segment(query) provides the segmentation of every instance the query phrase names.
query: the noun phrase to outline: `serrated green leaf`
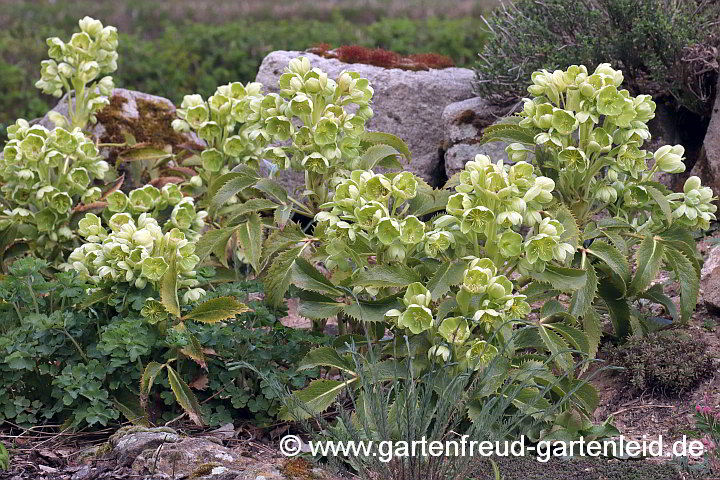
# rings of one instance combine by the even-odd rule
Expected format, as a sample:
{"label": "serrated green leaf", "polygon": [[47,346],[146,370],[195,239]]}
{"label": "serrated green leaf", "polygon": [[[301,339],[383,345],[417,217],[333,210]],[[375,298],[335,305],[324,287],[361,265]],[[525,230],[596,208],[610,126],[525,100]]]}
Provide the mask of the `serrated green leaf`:
{"label": "serrated green leaf", "polygon": [[293,212],[292,204],[287,204],[275,210],[273,218],[276,225],[281,228],[284,228],[290,219]]}
{"label": "serrated green leaf", "polygon": [[343,313],[357,320],[372,323],[385,321],[385,315],[389,310],[402,307],[402,303],[397,295],[375,301],[363,302],[362,301],[347,305],[343,309]]}
{"label": "serrated green leaf", "polygon": [[283,229],[279,229],[274,231],[270,234],[265,242],[263,249],[265,258],[263,263],[265,263],[281,250],[285,250],[307,239],[308,237],[303,231],[299,224],[292,222],[286,225]]}
{"label": "serrated green leaf", "polygon": [[575,349],[589,355],[590,351],[590,343],[586,334],[581,330],[562,322],[556,322],[558,323],[546,324],[546,328],[552,329],[562,336],[567,343]]}
{"label": "serrated green leaf", "polygon": [[248,216],[247,221],[237,227],[237,236],[238,242],[242,248],[246,259],[258,274],[260,270],[260,260],[262,252],[263,238],[263,228],[262,221],[258,213],[254,212]]}
{"label": "serrated green leaf", "polygon": [[[375,168],[378,163],[387,158],[392,158],[397,163],[396,157],[402,155],[396,148],[389,145],[383,144],[377,144],[368,148],[357,160],[357,169],[366,170],[371,170]],[[396,168],[402,168],[402,166],[398,163]]]}
{"label": "serrated green leaf", "polygon": [[648,235],[641,242],[636,254],[636,270],[629,289],[632,294],[638,294],[648,288],[657,275],[661,267],[664,254],[664,245],[652,235]]}
{"label": "serrated green leaf", "polygon": [[681,295],[680,302],[681,318],[681,323],[685,324],[689,321],[696,306],[699,290],[699,278],[690,260],[680,251],[671,247],[666,247],[665,260],[675,274],[680,287]]}
{"label": "serrated green leaf", "polygon": [[202,368],[207,369],[207,363],[202,345],[199,342],[195,335],[189,334],[190,343],[181,349],[181,354],[182,353],[193,360]]}
{"label": "serrated green leaf", "polygon": [[587,280],[585,285],[583,288],[579,289],[574,292],[571,300],[570,313],[577,317],[582,317],[592,306],[597,290],[597,286],[598,282],[594,267],[589,261],[586,262]]}
{"label": "serrated green leaf", "polygon": [[587,280],[587,271],[573,268],[554,266],[556,265],[547,265],[543,272],[531,272],[532,278],[538,281],[547,283],[556,289],[567,291],[576,290],[584,287]]}
{"label": "serrated green leaf", "polygon": [[95,304],[100,302],[104,302],[108,300],[112,295],[112,291],[108,288],[109,289],[101,289],[96,291],[92,293],[87,297],[79,304],[77,306],[78,309],[82,310],[86,309]]}
{"label": "serrated green leaf", "polygon": [[285,188],[280,183],[275,180],[267,178],[263,178],[256,181],[254,188],[275,198],[279,202],[284,205],[289,203],[288,194]]}
{"label": "serrated green leaf", "polygon": [[409,161],[411,160],[411,153],[407,145],[403,140],[396,136],[385,132],[378,132],[364,131],[360,137],[361,141],[372,145],[383,144],[393,147],[396,150]]}
{"label": "serrated green leaf", "polygon": [[296,260],[304,250],[304,246],[302,245],[284,251],[277,255],[268,270],[264,280],[265,290],[268,302],[274,306],[278,306],[282,304],[284,296],[288,289],[292,278],[292,268]]}
{"label": "serrated green leaf", "polygon": [[177,257],[173,251],[172,253],[168,268],[161,280],[160,291],[160,295],[161,301],[166,310],[172,315],[179,318],[181,314],[178,296],[177,285],[178,274],[177,269]]}
{"label": "serrated green leaf", "polygon": [[[677,308],[671,298],[664,293],[662,284],[656,284],[651,287],[638,296],[645,298],[663,306],[668,314],[674,319],[678,319]],[[671,248],[668,248],[665,254],[667,256],[671,254]]]}
{"label": "serrated green leaf", "polygon": [[327,367],[336,368],[353,376],[356,376],[355,367],[355,363],[349,358],[341,357],[333,347],[325,346],[310,350],[298,364],[297,369],[299,371],[305,370],[317,367]]}
{"label": "serrated green leaf", "polygon": [[166,366],[166,364],[161,364],[157,362],[149,362],[147,365],[141,378],[140,391],[140,397],[141,405],[144,410],[147,410],[147,401],[149,393],[151,390],[157,376]]}
{"label": "serrated green leaf", "polygon": [[358,272],[353,276],[352,283],[355,286],[370,287],[403,287],[415,282],[421,281],[420,276],[411,268],[404,265],[378,265]]}
{"label": "serrated green leaf", "polygon": [[228,210],[220,213],[227,215],[233,215],[227,222],[227,226],[235,226],[241,222],[247,214],[257,212],[277,209],[279,205],[269,200],[261,198],[254,198],[243,203],[231,206]]}
{"label": "serrated green leaf", "polygon": [[580,242],[581,234],[574,214],[565,206],[561,204],[556,210],[555,215],[555,219],[563,224],[564,230],[561,236],[561,241],[571,244],[573,248],[577,248]]}
{"label": "serrated green leaf", "polygon": [[246,189],[252,186],[256,183],[257,179],[250,176],[244,173],[236,172],[230,172],[223,175],[213,182],[213,184],[208,188],[207,197],[211,199],[212,203],[215,208],[220,208],[224,206],[229,199]]}
{"label": "serrated green leaf", "polygon": [[182,318],[185,320],[191,320],[203,323],[215,323],[235,318],[235,316],[246,312],[253,311],[246,305],[238,301],[232,297],[220,297],[208,300],[197,306]]}
{"label": "serrated green leaf", "polygon": [[299,303],[297,313],[299,315],[314,320],[319,320],[334,317],[342,311],[346,304],[338,302],[329,297],[312,292],[306,291],[302,291],[299,295]]}
{"label": "serrated green leaf", "polygon": [[441,265],[427,283],[427,287],[431,294],[433,300],[437,301],[450,291],[451,287],[462,283],[465,270],[468,268],[465,262],[448,262]]}
{"label": "serrated green leaf", "polygon": [[339,289],[310,263],[302,257],[298,257],[292,267],[292,283],[302,289],[328,295],[337,296],[343,295],[343,292]]}
{"label": "serrated green leaf", "polygon": [[563,338],[559,335],[545,326],[540,326],[538,329],[538,334],[546,350],[550,352],[553,356],[553,361],[562,371],[566,372],[571,370],[573,363],[572,355],[567,344]]}
{"label": "serrated green leaf", "polygon": [[603,241],[595,240],[587,250],[588,254],[592,255],[603,261],[612,271],[616,273],[623,282],[623,286],[626,288],[630,283],[630,268],[626,256],[619,251],[615,246]]}
{"label": "serrated green leaf", "polygon": [[600,282],[598,286],[598,294],[602,299],[608,308],[610,318],[614,328],[615,336],[619,339],[624,339],[630,334],[630,311],[629,306],[622,292],[611,282]]}
{"label": "serrated green leaf", "polygon": [[445,209],[449,196],[453,193],[449,190],[444,188],[442,189],[434,189],[430,188],[429,190],[418,188],[418,191],[415,197],[408,202],[409,207],[407,213],[416,216],[421,217],[439,212]]}
{"label": "serrated green leaf", "polygon": [[[297,391],[293,393],[294,400],[301,405],[287,405],[283,406],[278,414],[278,419],[283,420],[297,420],[306,419],[323,412],[330,407],[341,392],[357,381],[357,377],[347,381],[343,381],[322,379],[312,381],[308,387],[303,390]],[[293,399],[287,402],[292,403]]]}
{"label": "serrated green leaf", "polygon": [[198,426],[204,426],[200,404],[188,385],[182,380],[174,369],[168,365],[167,367],[169,384],[179,405],[184,409],[191,421]]}
{"label": "serrated green leaf", "polygon": [[226,252],[226,247],[235,230],[235,227],[228,227],[219,229],[207,231],[197,240],[195,254],[199,257],[201,262],[205,259],[212,253],[216,256],[221,263],[227,268],[228,264]]}
{"label": "serrated green leaf", "polygon": [[654,187],[649,185],[643,185],[646,190],[652,197],[655,202],[660,208],[664,215],[668,225],[672,225],[672,209],[669,202],[666,197],[661,191]]}
{"label": "serrated green leaf", "polygon": [[510,143],[517,142],[529,145],[535,145],[534,139],[537,132],[536,130],[523,127],[515,123],[496,123],[486,127],[483,131],[483,135],[480,144],[496,141],[501,141]]}
{"label": "serrated green leaf", "polygon": [[[587,336],[589,345],[588,353],[590,359],[594,359],[596,357],[602,336],[602,327],[601,320],[594,308],[590,308],[585,314],[582,319],[583,330]],[[586,370],[589,366],[589,363],[582,368]]]}

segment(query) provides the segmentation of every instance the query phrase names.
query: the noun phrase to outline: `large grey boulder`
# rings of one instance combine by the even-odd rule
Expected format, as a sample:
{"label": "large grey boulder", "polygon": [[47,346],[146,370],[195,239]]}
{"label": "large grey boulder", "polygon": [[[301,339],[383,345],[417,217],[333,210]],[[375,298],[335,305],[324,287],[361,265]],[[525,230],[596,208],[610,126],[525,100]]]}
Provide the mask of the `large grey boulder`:
{"label": "large grey boulder", "polygon": [[714,104],[712,109],[711,118],[704,140],[700,156],[691,173],[698,176],[702,179],[703,184],[710,186],[716,195],[720,194],[720,78],[719,76]]}
{"label": "large grey boulder", "polygon": [[422,71],[412,71],[385,68],[362,64],[348,64],[335,59],[325,58],[308,52],[288,51],[274,51],[263,60],[256,78],[269,91],[278,91],[277,82],[290,60],[299,56],[306,56],[313,66],[324,70],[332,79],[345,70],[354,71],[369,80],[374,92],[372,108],[375,114],[367,126],[370,130],[392,133],[405,141],[408,145],[413,157],[408,169],[433,185],[439,185],[445,177],[442,155],[444,148],[445,137],[441,115],[447,105],[473,96],[471,83],[475,75],[471,69],[456,68]]}
{"label": "large grey boulder", "polygon": [[473,160],[476,154],[483,154],[488,156],[494,161],[501,159],[506,160],[506,142],[490,142],[486,144],[480,144],[483,129],[500,119],[504,112],[481,98],[476,97],[447,105],[442,114],[443,129],[446,135],[444,159],[445,174],[447,178],[462,170],[467,162]]}
{"label": "large grey boulder", "polygon": [[707,258],[704,263],[701,273],[700,289],[702,298],[708,310],[715,314],[720,313],[720,246],[715,246],[709,253]]}

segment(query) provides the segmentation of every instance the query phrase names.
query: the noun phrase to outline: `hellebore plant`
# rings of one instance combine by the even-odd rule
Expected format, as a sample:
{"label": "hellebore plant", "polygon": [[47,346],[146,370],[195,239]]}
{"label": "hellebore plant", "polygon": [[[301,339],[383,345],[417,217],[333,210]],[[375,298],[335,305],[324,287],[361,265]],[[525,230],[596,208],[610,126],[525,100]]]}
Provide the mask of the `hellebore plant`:
{"label": "hellebore plant", "polygon": [[9,139],[0,158],[0,179],[5,209],[0,217],[0,230],[11,231],[10,237],[27,239],[32,249],[54,258],[74,239],[74,233],[69,222],[79,203],[89,204],[99,199],[102,194],[101,190],[93,185],[94,180],[102,180],[108,172],[110,166],[101,157],[95,144],[86,138],[79,128],[69,131],[59,127],[51,131],[39,125],[30,126],[26,121],[21,119],[8,128]]}
{"label": "hellebore plant", "polygon": [[67,94],[68,117],[54,111],[50,112],[49,117],[57,126],[69,129],[79,128],[84,130],[88,124],[96,122],[95,114],[109,103],[108,97],[114,88],[111,76],[99,76],[114,72],[117,68],[117,54],[118,38],[116,28],[111,26],[104,27],[100,21],[87,17],[79,21],[80,32],[75,32],[67,43],[56,37],[47,39],[49,60],[42,61],[41,78],[35,85],[45,93],[57,97]]}
{"label": "hellebore plant", "polygon": [[[579,232],[580,247],[571,265],[587,273],[586,285],[574,293],[570,312],[579,317],[596,317],[604,311],[608,311],[618,338],[625,338],[632,331],[638,333],[659,327],[641,309],[642,299],[661,304],[672,317],[687,323],[696,305],[700,270],[693,233],[708,229],[717,209],[711,189],[701,185],[699,178],[690,176],[681,193],[674,193],[654,178],[656,173],[676,174],[685,171],[683,146],[662,146],[654,154],[643,149],[644,142],[651,137],[647,122],[654,118],[655,104],[649,95],[632,96],[622,88],[623,74],[603,63],[592,74],[583,66],[572,66],[564,71],[539,71],[532,74],[531,98],[524,99],[524,111],[484,130],[484,141],[513,141],[506,149],[510,162],[531,162],[546,176],[555,181],[554,195],[565,211],[572,212],[573,223],[562,222]],[[661,285],[652,283],[663,268],[672,272],[681,287],[680,315]],[[630,264],[634,259],[636,266],[633,273]]]}

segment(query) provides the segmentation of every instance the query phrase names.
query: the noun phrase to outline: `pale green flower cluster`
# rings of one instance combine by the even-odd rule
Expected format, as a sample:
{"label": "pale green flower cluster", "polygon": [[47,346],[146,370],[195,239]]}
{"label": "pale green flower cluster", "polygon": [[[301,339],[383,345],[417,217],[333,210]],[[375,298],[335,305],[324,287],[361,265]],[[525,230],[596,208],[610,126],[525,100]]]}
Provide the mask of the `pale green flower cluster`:
{"label": "pale green flower cluster", "polygon": [[234,82],[218,87],[213,96],[205,100],[198,94],[185,96],[177,113],[178,118],[172,123],[174,129],[182,132],[193,131],[209,146],[201,153],[202,167],[203,171],[200,176],[194,177],[190,183],[195,187],[210,183],[211,179],[228,172],[237,165],[246,164],[257,166],[257,162],[271,138],[264,126],[264,119],[271,114],[272,106],[267,105],[266,97],[262,96],[262,84],[254,82],[246,85],[239,82]]}
{"label": "pale green flower cluster", "polygon": [[456,297],[461,315],[437,318],[433,311],[433,300],[428,289],[420,283],[410,284],[403,298],[404,308],[389,310],[385,315],[396,327],[408,330],[415,335],[430,332],[433,344],[427,355],[433,360],[466,362],[474,368],[479,369],[487,365],[498,352],[497,348],[488,341],[486,337],[508,320],[523,319],[530,311],[530,307],[525,300],[526,296],[513,293],[514,286],[504,275],[498,275],[492,260],[472,258],[470,264],[465,273],[462,286]]}
{"label": "pale green flower cluster", "polygon": [[49,60],[44,60],[41,64],[41,78],[35,86],[47,94],[59,97],[65,92],[74,91],[73,98],[68,100],[69,120],[56,112],[52,113],[50,118],[57,126],[85,128],[88,121],[95,123],[95,114],[110,102],[107,97],[114,87],[111,76],[105,76],[97,80],[102,75],[114,72],[117,68],[117,56],[118,37],[116,28],[111,26],[104,27],[100,21],[86,17],[79,21],[80,32],[75,32],[67,43],[56,37],[47,39]]}
{"label": "pale green flower cluster", "polygon": [[[329,193],[323,179],[330,176],[360,154],[360,137],[365,131],[365,123],[372,117],[373,112],[370,106],[373,90],[368,81],[354,72],[343,72],[334,80],[319,68],[313,68],[306,57],[300,57],[292,60],[279,80],[280,93],[267,95],[277,104],[276,115],[266,119],[266,127],[274,141],[291,142],[286,146],[268,148],[265,155],[283,169],[291,168],[306,172],[306,185],[319,195],[318,202],[323,204]],[[355,106],[355,113],[351,113],[345,108]]]}
{"label": "pale green flower cluster", "polygon": [[192,197],[185,197],[177,184],[168,184],[159,189],[151,185],[149,185],[133,190],[126,194],[118,190],[110,194],[107,198],[108,205],[106,210],[109,215],[126,212],[131,214],[135,220],[140,215],[146,213],[158,218],[170,211],[168,220],[163,226],[163,231],[167,232],[175,228],[179,229],[189,241],[196,241],[205,227],[205,219],[208,214],[205,210],[197,211]]}
{"label": "pale green flower cluster", "polygon": [[715,199],[711,187],[702,187],[700,179],[696,176],[692,176],[686,180],[682,193],[672,193],[667,197],[670,201],[672,212],[672,217],[687,226],[694,229],[707,230],[710,226],[710,221],[716,220],[716,216],[717,206],[713,203]]}
{"label": "pale green flower cluster", "polygon": [[39,125],[30,126],[27,121],[21,119],[8,128],[9,140],[5,146],[0,161],[0,182],[5,204],[8,208],[4,211],[5,219],[0,222],[0,227],[6,227],[9,222],[33,225],[36,229],[37,242],[51,248],[58,242],[73,238],[68,223],[74,207],[80,202],[87,204],[100,198],[102,191],[93,185],[94,180],[104,178],[109,169],[108,163],[102,159],[95,144],[86,138],[78,128],[71,131],[59,128],[50,131]]}
{"label": "pale green flower cluster", "polygon": [[[484,242],[485,254],[499,264],[504,263],[501,259],[512,259],[522,257],[521,265],[524,269],[542,271],[546,263],[554,260],[562,263],[571,258],[575,250],[570,244],[561,240],[564,229],[560,222],[548,217],[544,210],[553,200],[554,180],[543,176],[536,176],[533,165],[520,161],[511,166],[500,161],[494,164],[486,155],[477,155],[457,177],[456,193],[449,197],[446,209],[448,214],[435,219],[435,226],[452,234],[466,250],[478,253],[480,242]],[[531,227],[525,238],[517,230],[523,227]]]}
{"label": "pale green flower cluster", "polygon": [[[622,89],[623,75],[608,64],[600,64],[592,74],[583,66],[572,66],[564,71],[537,71],[532,76],[532,85],[527,89],[534,98],[525,100],[519,125],[535,132],[534,142],[540,148],[535,157],[536,162],[543,167],[557,171],[557,192],[568,204],[577,204],[573,209],[582,222],[606,205],[616,205],[618,210],[611,213],[624,216],[632,210],[636,213],[647,211],[653,222],[662,223],[662,212],[654,207],[657,203],[645,187],[656,172],[679,173],[685,171],[684,148],[680,145],[661,147],[653,154],[643,149],[643,143],[651,137],[647,122],[654,118],[656,106],[649,95],[631,96],[627,89]],[[512,161],[525,160],[530,150],[520,144],[511,144],[506,151]],[[702,220],[695,223],[695,217],[688,219],[688,225],[694,228],[707,228]],[[676,193],[668,201],[682,200]],[[636,223],[644,224],[649,218],[639,218]],[[701,198],[697,195],[689,203],[696,203]],[[600,203],[599,208],[593,207],[593,203]]]}
{"label": "pale green flower cluster", "polygon": [[195,268],[200,258],[195,253],[195,243],[188,240],[180,230],[175,228],[164,234],[157,221],[146,213],[141,214],[136,222],[129,213],[116,213],[109,220],[110,231],[103,227],[100,217],[88,213],[78,224],[80,235],[86,239],[86,243],[74,250],[68,257],[67,267],[86,275],[98,286],[115,285],[125,283],[141,290],[149,284],[158,291],[160,282],[174,260],[178,277],[177,281],[178,289],[184,289],[181,299],[183,303],[191,303],[205,294],[204,290],[197,287]]}
{"label": "pale green flower cluster", "polygon": [[[334,190],[333,200],[320,206],[330,210],[318,213],[315,218],[327,241],[328,258],[326,264],[331,270],[337,267],[346,271],[351,269],[350,262],[358,254],[349,254],[350,250],[363,251],[375,256],[378,261],[392,263],[403,262],[408,255],[423,249],[428,241],[432,242],[433,248],[446,250],[453,240],[450,234],[444,233],[442,238],[434,238],[437,232],[426,233],[426,224],[415,216],[406,214],[408,207],[407,201],[415,197],[417,193],[418,180],[410,171],[392,174],[376,174],[372,171],[356,170],[351,173],[350,178],[340,180]],[[427,237],[433,235],[432,240]]]}

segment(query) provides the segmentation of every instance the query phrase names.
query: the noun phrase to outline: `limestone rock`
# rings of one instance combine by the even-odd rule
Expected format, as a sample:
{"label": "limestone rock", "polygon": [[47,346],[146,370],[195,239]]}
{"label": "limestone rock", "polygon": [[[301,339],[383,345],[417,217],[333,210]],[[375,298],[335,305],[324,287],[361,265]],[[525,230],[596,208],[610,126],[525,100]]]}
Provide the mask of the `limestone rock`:
{"label": "limestone rock", "polygon": [[454,174],[462,170],[467,162],[474,159],[475,155],[480,154],[488,155],[494,161],[506,158],[505,148],[508,144],[504,142],[492,142],[485,144],[479,144],[484,129],[498,120],[504,113],[481,98],[476,97],[448,105],[444,110],[442,116],[443,127],[446,134],[446,150],[444,156],[445,173],[448,179]]}
{"label": "limestone rock", "polygon": [[710,186],[716,194],[720,193],[720,78],[719,76],[715,100],[712,109],[711,119],[704,139],[703,146],[700,156],[691,173],[700,177],[704,185]]}
{"label": "limestone rock", "polygon": [[704,302],[709,311],[716,313],[720,312],[720,245],[711,249],[701,271],[700,291]]}
{"label": "limestone rock", "polygon": [[325,70],[332,79],[344,70],[354,71],[369,80],[374,92],[372,108],[375,114],[367,125],[368,129],[391,133],[403,139],[408,145],[413,157],[408,169],[433,185],[439,185],[445,179],[441,153],[445,138],[441,115],[447,105],[473,96],[471,83],[475,75],[471,69],[456,68],[422,71],[411,71],[385,68],[362,64],[349,64],[305,52],[289,51],[276,51],[269,54],[262,62],[256,80],[264,85],[267,91],[278,91],[277,82],[290,60],[299,56],[306,56],[313,66]]}

